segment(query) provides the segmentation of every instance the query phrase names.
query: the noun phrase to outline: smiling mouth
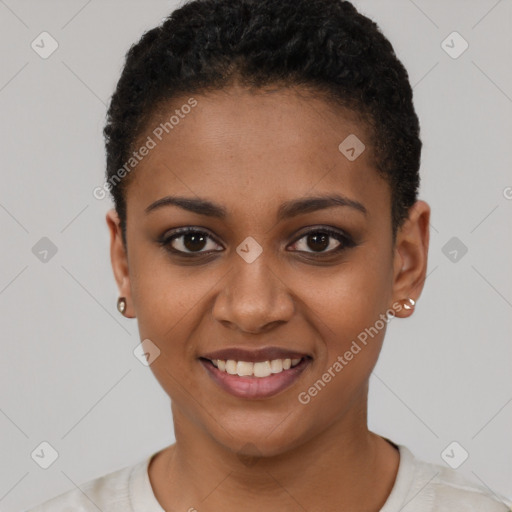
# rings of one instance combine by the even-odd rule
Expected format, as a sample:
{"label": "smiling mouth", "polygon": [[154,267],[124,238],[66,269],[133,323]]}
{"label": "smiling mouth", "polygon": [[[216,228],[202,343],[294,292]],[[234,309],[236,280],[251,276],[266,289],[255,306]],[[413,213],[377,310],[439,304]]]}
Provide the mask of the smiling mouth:
{"label": "smiling mouth", "polygon": [[307,356],[300,358],[294,358],[276,359],[253,362],[232,360],[212,359],[200,358],[203,360],[209,362],[220,371],[232,375],[236,375],[240,377],[259,378],[263,378],[268,377],[274,374],[279,374],[297,366],[305,359],[310,358]]}
{"label": "smiling mouth", "polygon": [[297,382],[303,373],[310,369],[313,358],[307,355],[302,357],[249,361],[229,359],[210,359],[200,356],[199,361],[216,384],[227,393],[242,399],[268,399],[283,392]]}

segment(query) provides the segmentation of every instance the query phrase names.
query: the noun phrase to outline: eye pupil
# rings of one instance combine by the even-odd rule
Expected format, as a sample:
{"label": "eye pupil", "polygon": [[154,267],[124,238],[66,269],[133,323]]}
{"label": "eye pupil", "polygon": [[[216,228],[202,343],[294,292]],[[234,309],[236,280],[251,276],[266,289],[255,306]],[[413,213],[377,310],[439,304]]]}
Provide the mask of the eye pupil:
{"label": "eye pupil", "polygon": [[204,234],[189,233],[184,235],[183,236],[183,244],[186,248],[188,250],[192,252],[203,249],[207,238]]}
{"label": "eye pupil", "polygon": [[329,240],[330,236],[326,234],[320,234],[317,233],[308,235],[308,244],[311,249],[322,251],[326,249],[329,245]]}

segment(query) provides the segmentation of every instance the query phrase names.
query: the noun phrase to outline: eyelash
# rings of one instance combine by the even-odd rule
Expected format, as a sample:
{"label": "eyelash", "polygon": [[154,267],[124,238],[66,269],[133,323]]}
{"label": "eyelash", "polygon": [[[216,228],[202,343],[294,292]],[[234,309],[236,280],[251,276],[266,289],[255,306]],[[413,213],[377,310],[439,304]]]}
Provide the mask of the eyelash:
{"label": "eyelash", "polygon": [[[219,250],[192,252],[188,252],[177,250],[171,247],[171,243],[175,240],[188,234],[195,234],[204,235],[212,240],[219,245],[207,232],[193,227],[186,227],[175,230],[171,235],[167,235],[158,240],[159,244],[172,254],[193,258],[199,255],[208,255],[217,252],[223,252]],[[337,254],[356,245],[354,241],[347,235],[329,228],[315,228],[304,233],[291,244],[294,245],[304,238],[312,234],[325,234],[337,240],[341,244],[336,248],[325,252],[303,251],[296,251],[300,253],[311,254],[321,257],[327,255]]]}

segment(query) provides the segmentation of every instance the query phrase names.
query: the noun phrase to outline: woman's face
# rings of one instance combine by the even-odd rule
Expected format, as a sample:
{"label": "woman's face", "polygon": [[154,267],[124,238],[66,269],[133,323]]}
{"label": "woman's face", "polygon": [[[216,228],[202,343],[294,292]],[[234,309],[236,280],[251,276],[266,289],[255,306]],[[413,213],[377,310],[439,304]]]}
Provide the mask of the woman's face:
{"label": "woman's face", "polygon": [[[366,421],[367,382],[379,355],[385,331],[385,311],[408,316],[400,304],[408,297],[418,298],[424,277],[428,239],[428,206],[419,204],[420,219],[398,235],[396,248],[392,244],[390,188],[373,167],[372,150],[365,127],[354,117],[310,96],[301,96],[289,89],[254,94],[236,87],[209,95],[195,95],[195,107],[180,109],[190,98],[173,102],[163,117],[155,117],[137,148],[151,139],[155,144],[137,166],[127,192],[127,256],[122,247],[115,211],[107,215],[112,237],[112,262],[121,293],[128,301],[127,315],[137,317],[141,340],[152,340],[146,349],[158,355],[149,367],[172,400],[174,421],[204,432],[229,449],[270,455],[280,453],[307,441],[329,428],[356,428]],[[256,365],[226,363],[230,372],[271,374],[265,377],[232,375],[214,366],[208,356],[222,349],[219,359],[261,363]],[[168,203],[145,211],[166,196],[186,198],[191,209]],[[179,110],[179,121],[167,132],[160,126]],[[302,359],[296,369],[280,370],[286,359]],[[193,227],[195,232],[170,238],[178,228]],[[200,208],[201,200],[216,205]]]}

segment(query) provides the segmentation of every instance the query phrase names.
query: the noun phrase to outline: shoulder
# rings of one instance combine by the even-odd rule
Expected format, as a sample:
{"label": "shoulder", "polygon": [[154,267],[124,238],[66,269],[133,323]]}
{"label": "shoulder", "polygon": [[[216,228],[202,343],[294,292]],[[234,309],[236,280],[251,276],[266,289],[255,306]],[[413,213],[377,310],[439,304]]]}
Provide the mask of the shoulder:
{"label": "shoulder", "polygon": [[466,512],[474,511],[499,512],[510,512],[512,509],[509,503],[502,497],[495,494],[489,489],[478,483],[465,477],[453,469],[438,465],[423,463],[428,467],[436,471],[436,475],[432,481],[432,486],[434,490],[436,507],[438,507],[433,510],[441,512],[458,510],[455,505]]}
{"label": "shoulder", "polygon": [[117,470],[94,479],[90,480],[71,490],[63,493],[36,506],[25,512],[56,512],[73,510],[73,512],[85,512],[102,510],[107,511],[123,511],[130,510],[130,480],[132,475],[144,462],[139,463]]}
{"label": "shoulder", "polygon": [[405,506],[404,512],[412,511],[439,512],[478,512],[482,511],[491,512],[512,512],[512,505],[506,498],[498,495],[482,484],[466,477],[456,470],[440,465],[431,463],[417,459],[405,446],[399,446],[401,457],[405,458],[411,477],[410,484],[405,502],[410,506]]}

